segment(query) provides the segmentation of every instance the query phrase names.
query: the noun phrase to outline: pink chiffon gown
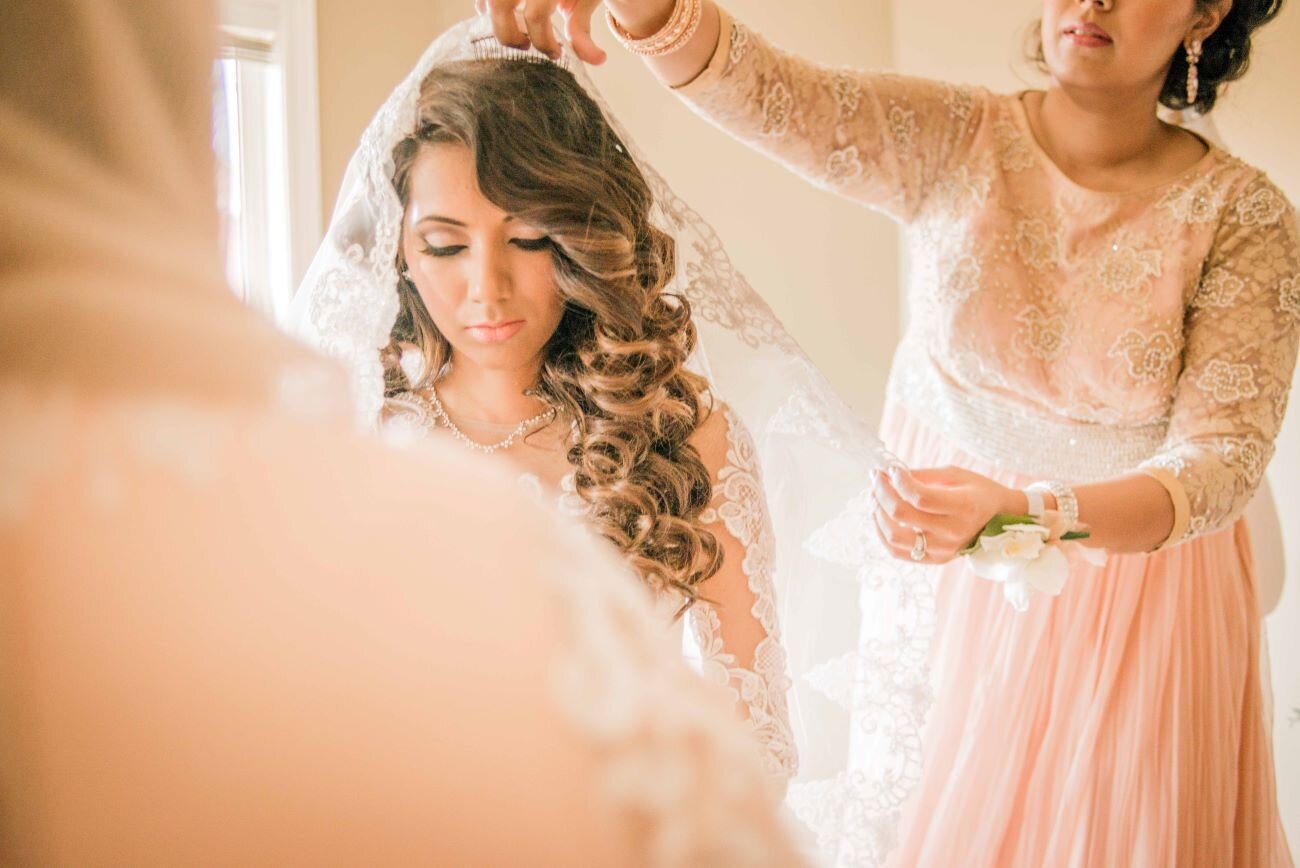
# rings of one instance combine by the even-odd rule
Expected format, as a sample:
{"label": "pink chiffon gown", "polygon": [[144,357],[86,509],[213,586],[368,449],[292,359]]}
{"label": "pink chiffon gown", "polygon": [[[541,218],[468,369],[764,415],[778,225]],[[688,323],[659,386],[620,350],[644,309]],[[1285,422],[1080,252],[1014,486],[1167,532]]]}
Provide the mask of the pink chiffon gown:
{"label": "pink chiffon gown", "polygon": [[1300,251],[1293,208],[1262,173],[1215,147],[1180,177],[1132,194],[1095,192],[1071,182],[1036,145],[1019,97],[923,80],[823,68],[775,49],[724,12],[721,42],[708,70],[678,92],[699,114],[818,185],[887,213],[904,225],[913,267],[908,290],[912,321],[895,357],[883,427],[886,443],[911,467],[959,465],[1019,487],[1044,478],[1075,484],[1144,471],[1166,486],[1178,516],[1169,542],[1152,554],[1112,556],[1104,568],[1078,567],[1060,598],[1035,596],[1022,614],[960,561],[936,570],[938,622],[932,660],[936,701],[924,735],[925,763],[891,860],[897,866],[1205,866],[1292,866],[1279,817],[1270,735],[1260,682],[1260,616],[1247,529],[1239,517],[1262,478],[1285,412],[1300,325]]}

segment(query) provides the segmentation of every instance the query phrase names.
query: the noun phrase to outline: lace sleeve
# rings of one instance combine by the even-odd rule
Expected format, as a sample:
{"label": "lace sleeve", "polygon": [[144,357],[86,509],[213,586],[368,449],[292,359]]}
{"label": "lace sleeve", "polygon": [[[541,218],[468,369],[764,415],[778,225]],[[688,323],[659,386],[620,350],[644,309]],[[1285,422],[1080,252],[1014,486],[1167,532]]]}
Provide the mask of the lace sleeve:
{"label": "lace sleeve", "polygon": [[729,687],[762,747],[768,773],[784,784],[797,772],[797,757],[788,715],[787,694],[790,686],[785,651],[781,643],[773,578],[774,538],[759,475],[755,446],[747,430],[729,408],[721,407],[701,430],[700,452],[716,476],[713,502],[702,518],[719,540],[725,556],[721,570],[701,587],[705,599],[690,610],[689,621],[706,679]]}
{"label": "lace sleeve", "polygon": [[1142,466],[1170,485],[1172,497],[1186,510],[1185,528],[1176,526],[1171,543],[1224,528],[1242,512],[1260,483],[1282,423],[1296,359],[1300,320],[1300,249],[1294,212],[1281,192],[1261,177],[1245,188],[1227,212],[1188,309],[1185,330],[1184,364],[1175,393],[1169,434],[1161,452]]}
{"label": "lace sleeve", "polygon": [[772,157],[811,182],[906,222],[916,216],[929,189],[967,154],[989,94],[985,91],[895,75],[826,68],[779,50],[722,11],[722,31],[713,61],[698,78],[677,90],[694,111],[758,151]]}

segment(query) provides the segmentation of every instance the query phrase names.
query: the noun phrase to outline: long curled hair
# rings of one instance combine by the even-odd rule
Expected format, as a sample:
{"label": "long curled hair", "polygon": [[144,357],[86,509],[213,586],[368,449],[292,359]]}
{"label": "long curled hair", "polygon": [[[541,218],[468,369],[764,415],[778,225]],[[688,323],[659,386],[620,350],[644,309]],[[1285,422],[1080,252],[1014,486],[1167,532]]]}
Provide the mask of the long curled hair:
{"label": "long curled hair", "polygon": [[[394,147],[394,188],[406,208],[411,166],[423,147],[443,143],[463,144],[474,156],[479,190],[496,206],[546,233],[551,240],[556,289],[566,304],[561,321],[545,349],[536,395],[575,422],[566,454],[593,525],[622,551],[637,573],[655,590],[677,592],[683,599],[683,610],[699,598],[698,585],[719,569],[722,555],[716,537],[704,528],[700,518],[711,498],[711,476],[690,439],[707,414],[707,382],[683,366],[697,339],[687,300],[663,291],[675,270],[675,241],[651,223],[652,194],[647,182],[593,100],[567,71],[551,63],[514,60],[475,60],[439,65],[422,81],[415,132]],[[451,346],[435,325],[413,284],[399,279],[400,311],[384,356],[387,395],[427,388],[451,361]],[[424,359],[414,383],[399,362],[405,347],[414,347]]]}

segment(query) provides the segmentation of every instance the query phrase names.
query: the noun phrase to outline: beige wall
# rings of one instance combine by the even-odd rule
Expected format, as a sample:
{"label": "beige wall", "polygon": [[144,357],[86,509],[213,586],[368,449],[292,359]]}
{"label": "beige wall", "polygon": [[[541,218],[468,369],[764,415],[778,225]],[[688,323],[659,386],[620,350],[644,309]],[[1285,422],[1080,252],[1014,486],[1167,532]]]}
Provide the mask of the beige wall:
{"label": "beige wall", "polygon": [[[736,261],[843,394],[870,419],[877,416],[899,316],[897,232],[887,221],[807,187],[695,119],[628,57],[615,51],[611,63],[595,75],[605,94],[622,119],[679,193],[715,224]],[[899,68],[906,72],[1012,90],[1034,85],[1040,79],[1023,59],[1026,32],[1039,6],[1034,0],[992,0],[977,4],[954,0],[825,0],[815,6],[822,14],[807,16],[808,4],[766,0],[733,1],[731,8],[782,45],[830,63]],[[433,36],[469,11],[471,0],[318,0],[323,196],[327,217],[347,159],[365,122]],[[1216,115],[1223,136],[1236,152],[1266,169],[1300,202],[1300,161],[1294,157],[1294,143],[1300,141],[1300,112],[1292,95],[1300,76],[1300,4],[1292,3],[1259,41],[1256,65],[1248,79],[1233,89]],[[1283,598],[1270,619],[1279,775],[1291,840],[1300,848],[1300,724],[1287,723],[1300,701],[1300,415],[1293,413],[1270,471],[1285,536],[1292,540]]]}
{"label": "beige wall", "polygon": [[317,0],[317,33],[323,226],[328,223],[346,164],[364,128],[387,95],[402,80],[434,37],[460,19],[464,7],[473,7],[470,1],[455,3],[420,0]]}

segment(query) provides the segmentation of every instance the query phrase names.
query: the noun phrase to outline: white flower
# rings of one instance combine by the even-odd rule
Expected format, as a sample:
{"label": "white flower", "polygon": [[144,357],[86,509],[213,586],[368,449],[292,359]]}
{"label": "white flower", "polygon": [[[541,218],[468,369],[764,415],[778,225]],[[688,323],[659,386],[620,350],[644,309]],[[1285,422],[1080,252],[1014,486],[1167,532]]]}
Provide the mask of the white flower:
{"label": "white flower", "polygon": [[1033,524],[1007,525],[999,535],[980,537],[978,549],[968,555],[972,570],[980,577],[1003,584],[1006,598],[1018,612],[1028,608],[1028,589],[1032,588],[1053,597],[1059,595],[1063,589],[1069,574],[1069,560],[1059,546],[1047,544],[1050,534],[1049,528]]}

